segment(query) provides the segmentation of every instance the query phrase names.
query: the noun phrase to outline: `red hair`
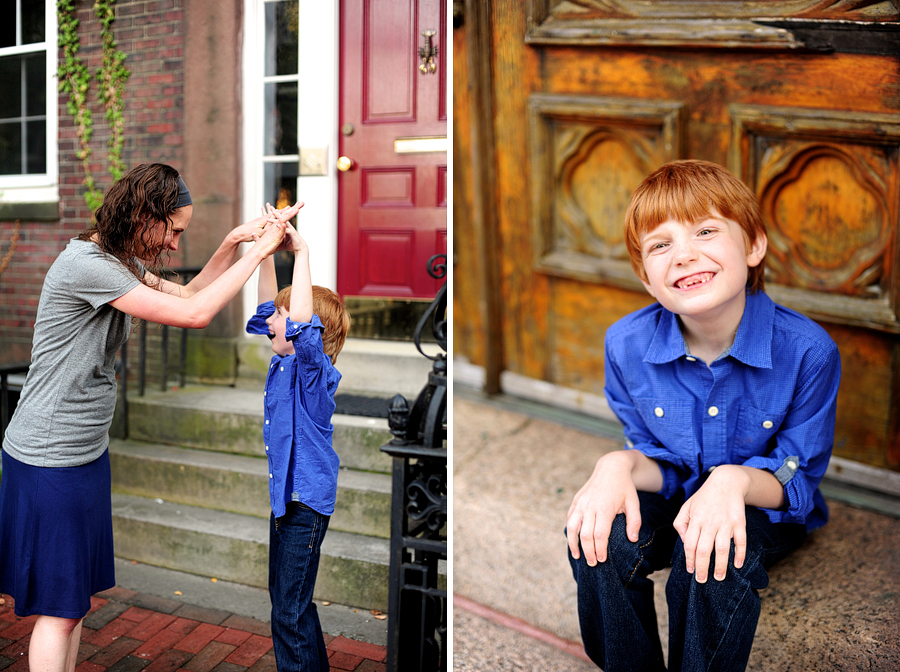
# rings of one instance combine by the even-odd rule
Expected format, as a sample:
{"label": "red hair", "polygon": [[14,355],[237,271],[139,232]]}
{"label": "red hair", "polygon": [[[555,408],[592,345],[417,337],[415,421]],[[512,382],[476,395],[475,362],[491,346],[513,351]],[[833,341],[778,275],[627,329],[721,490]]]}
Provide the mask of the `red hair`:
{"label": "red hair", "polygon": [[[746,185],[721,166],[710,162],[695,160],[681,160],[664,165],[645,179],[633,194],[625,218],[625,240],[632,266],[638,276],[646,283],[647,277],[643,264],[641,250],[641,238],[662,223],[671,219],[687,224],[693,224],[712,215],[718,215],[737,223],[743,231],[748,248],[766,231],[757,199]],[[747,285],[753,293],[764,289],[764,258],[757,266],[748,268]]]}
{"label": "red hair", "polygon": [[[350,328],[351,322],[350,316],[338,294],[331,290],[314,284],[312,288],[313,300],[313,313],[318,315],[324,327],[322,335],[323,349],[326,355],[330,357],[332,364],[336,363],[337,357],[343,346]],[[290,309],[291,286],[287,286],[278,293],[274,302],[276,308],[283,307]]]}

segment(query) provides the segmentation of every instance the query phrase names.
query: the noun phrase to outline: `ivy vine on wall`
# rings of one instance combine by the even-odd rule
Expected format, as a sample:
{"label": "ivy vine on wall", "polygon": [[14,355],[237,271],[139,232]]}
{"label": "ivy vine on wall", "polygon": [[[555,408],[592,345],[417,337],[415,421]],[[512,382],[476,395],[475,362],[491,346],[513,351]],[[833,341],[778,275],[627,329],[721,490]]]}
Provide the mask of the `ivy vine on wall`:
{"label": "ivy vine on wall", "polygon": [[[90,209],[94,210],[102,204],[102,192],[97,188],[90,164],[92,150],[89,145],[93,132],[93,118],[89,105],[91,74],[79,55],[80,41],[78,30],[79,21],[75,16],[75,0],[57,0],[57,11],[59,26],[59,45],[63,52],[63,58],[58,70],[60,92],[68,94],[67,109],[74,119],[79,148],[76,152],[84,170],[85,200]],[[115,0],[95,0],[93,8],[101,26],[102,58],[96,77],[99,84],[99,96],[105,107],[105,117],[110,127],[111,133],[108,143],[109,172],[116,181],[122,176],[123,170],[121,155],[124,142],[124,106],[123,99],[124,83],[131,74],[124,65],[125,54],[117,49],[117,44],[112,35],[111,26],[115,18],[113,8]]]}

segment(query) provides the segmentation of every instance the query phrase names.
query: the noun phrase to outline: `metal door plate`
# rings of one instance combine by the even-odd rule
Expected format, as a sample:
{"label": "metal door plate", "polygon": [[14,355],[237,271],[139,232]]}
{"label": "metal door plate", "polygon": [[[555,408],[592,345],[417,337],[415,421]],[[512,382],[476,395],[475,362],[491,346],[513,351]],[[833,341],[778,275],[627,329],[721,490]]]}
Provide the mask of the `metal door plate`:
{"label": "metal door plate", "polygon": [[299,158],[299,172],[300,176],[321,176],[327,174],[326,153],[326,148],[301,148]]}

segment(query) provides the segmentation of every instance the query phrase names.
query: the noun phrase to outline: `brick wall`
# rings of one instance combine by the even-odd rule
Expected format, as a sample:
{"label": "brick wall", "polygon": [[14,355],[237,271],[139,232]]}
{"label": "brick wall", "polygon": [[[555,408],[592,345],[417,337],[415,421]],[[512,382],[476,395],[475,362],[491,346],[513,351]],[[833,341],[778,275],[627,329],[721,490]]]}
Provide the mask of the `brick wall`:
{"label": "brick wall", "polygon": [[[119,49],[127,54],[126,65],[132,74],[125,84],[126,127],[123,157],[126,169],[150,160],[168,163],[181,171],[184,158],[184,0],[120,0],[114,5],[116,18],[112,26]],[[30,357],[32,331],[44,274],[68,240],[89,225],[92,216],[83,199],[83,169],[75,154],[77,143],[73,121],[66,108],[66,98],[61,94],[59,102],[60,221],[21,221],[18,245],[6,269],[0,277],[0,362],[23,361]],[[95,130],[91,143],[93,151],[92,172],[99,188],[105,191],[113,180],[107,171],[106,148],[109,132],[94,81],[90,97]],[[78,0],[77,5],[82,60],[92,73],[96,72],[101,58],[99,25],[93,13],[93,0]],[[0,221],[0,263],[7,254],[15,226],[14,221]],[[179,265],[178,257],[171,259],[172,265]]]}

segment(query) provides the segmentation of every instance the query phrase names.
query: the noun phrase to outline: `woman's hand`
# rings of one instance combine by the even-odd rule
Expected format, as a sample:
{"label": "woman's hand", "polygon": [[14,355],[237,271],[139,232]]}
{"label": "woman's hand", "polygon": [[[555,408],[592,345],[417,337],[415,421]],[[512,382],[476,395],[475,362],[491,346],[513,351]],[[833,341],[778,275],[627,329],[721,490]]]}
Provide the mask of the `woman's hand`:
{"label": "woman's hand", "polygon": [[273,223],[267,223],[261,235],[255,234],[253,238],[255,242],[253,249],[261,252],[264,258],[270,256],[281,248],[286,236],[285,235],[286,228],[292,228],[284,222],[277,222]]}
{"label": "woman's hand", "polygon": [[233,229],[229,234],[234,244],[254,241],[262,234],[267,222],[267,217],[264,211],[262,215],[252,220]]}

